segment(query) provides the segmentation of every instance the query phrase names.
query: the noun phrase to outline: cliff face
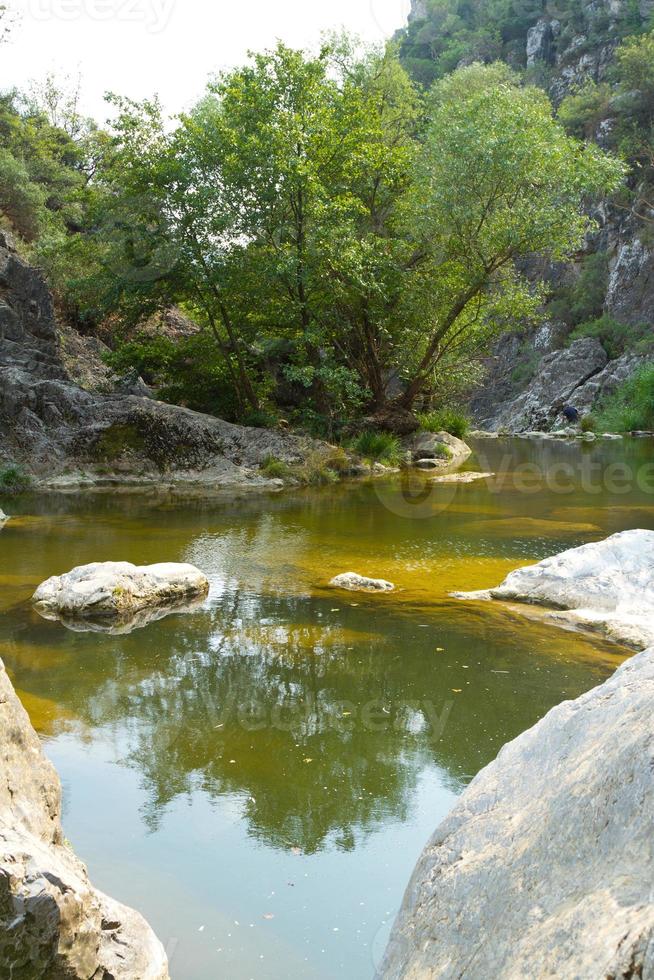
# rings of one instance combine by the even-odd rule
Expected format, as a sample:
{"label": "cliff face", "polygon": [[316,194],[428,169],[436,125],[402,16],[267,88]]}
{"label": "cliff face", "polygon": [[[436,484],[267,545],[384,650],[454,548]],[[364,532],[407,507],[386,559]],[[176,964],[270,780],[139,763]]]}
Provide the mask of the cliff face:
{"label": "cliff face", "polygon": [[246,428],[182,408],[159,402],[141,393],[139,387],[124,389],[112,382],[98,354],[99,342],[83,338],[57,323],[51,294],[41,274],[18,257],[9,238],[0,233],[0,467],[11,462],[22,466],[42,483],[64,487],[81,482],[92,485],[115,481],[186,487],[261,486],[271,485],[258,472],[258,467],[269,455],[292,464],[302,462],[315,444],[278,431]]}
{"label": "cliff face", "polygon": [[[596,340],[588,365],[588,348],[567,350],[572,321],[565,306],[572,306],[589,268],[595,263],[592,309],[585,319],[610,318],[621,325],[632,326],[640,337],[654,332],[654,210],[641,202],[631,207],[605,201],[592,211],[596,227],[573,262],[565,266],[534,262],[533,278],[546,279],[555,301],[545,310],[545,323],[537,330],[518,329],[501,340],[488,362],[487,381],[472,395],[471,412],[478,426],[493,430],[522,431],[555,427],[561,423],[560,408],[569,400],[585,414],[651,356],[635,344],[620,352],[609,349],[609,358],[602,353]],[[490,61],[499,58],[524,73],[527,81],[545,88],[557,108],[563,99],[589,82],[614,87],[615,52],[623,38],[643,30],[654,14],[654,0],[594,0],[584,3],[526,1],[520,5],[487,4],[484,0],[464,4],[449,0],[447,19],[427,0],[413,0],[408,28],[400,34],[401,52],[408,70],[423,80],[473,60]],[[607,105],[588,137],[609,148],[620,111],[620,99],[607,96]],[[550,381],[562,373],[565,377],[564,391],[549,399]],[[631,195],[638,201],[638,177],[630,178]]]}
{"label": "cliff face", "polygon": [[56,772],[44,756],[39,741],[0,661],[0,973],[18,980],[89,980],[168,980],[167,960],[162,946],[142,917],[137,914],[94,889],[81,862],[64,842],[61,824],[61,788]]}

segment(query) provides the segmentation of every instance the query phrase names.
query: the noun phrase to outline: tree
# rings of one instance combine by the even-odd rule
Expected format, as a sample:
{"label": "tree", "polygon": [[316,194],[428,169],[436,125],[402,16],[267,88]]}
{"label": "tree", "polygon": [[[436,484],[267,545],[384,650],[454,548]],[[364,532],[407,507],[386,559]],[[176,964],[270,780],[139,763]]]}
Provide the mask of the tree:
{"label": "tree", "polygon": [[[333,38],[314,56],[281,46],[254,57],[249,65],[219,76],[201,102],[168,134],[156,106],[121,102],[113,162],[102,178],[110,191],[100,199],[105,218],[95,221],[99,234],[99,277],[108,300],[120,293],[122,308],[149,310],[152,302],[183,302],[212,335],[230,369],[244,408],[259,408],[255,362],[266,348],[286,343],[285,375],[306,390],[307,398],[323,416],[384,395],[385,333],[379,317],[397,303],[404,266],[410,259],[402,237],[395,252],[391,225],[395,208],[409,184],[418,115],[416,94],[392,52],[359,53],[345,38]],[[151,232],[141,237],[154,255],[170,250],[176,260],[159,275],[105,275],[121,252],[133,251],[135,231],[143,227]],[[157,266],[145,258],[148,273]],[[108,223],[118,234],[106,236]]]}
{"label": "tree", "polygon": [[391,48],[361,52],[347,38],[332,38],[314,56],[279,45],[213,82],[205,98],[171,132],[155,103],[120,103],[112,156],[98,179],[97,210],[93,220],[102,303],[137,321],[159,306],[181,302],[211,336],[231,378],[243,413],[259,410],[274,382],[266,367],[266,351],[283,349],[282,374],[304,390],[309,408],[332,424],[359,412],[392,426],[419,401],[437,400],[455,377],[461,384],[498,333],[536,311],[543,296],[520,272],[519,264],[534,251],[562,260],[578,248],[591,224],[581,208],[590,195],[614,189],[624,172],[617,160],[564,134],[543,91],[526,87],[502,64],[462,68],[433,87],[427,112]]}
{"label": "tree", "polygon": [[623,165],[593,146],[585,146],[567,136],[553,116],[547,95],[534,87],[521,88],[507,67],[499,64],[487,67],[476,65],[461,69],[437,84],[431,94],[431,115],[424,149],[404,217],[418,248],[429,254],[407,299],[413,304],[418,295],[424,304],[422,326],[406,330],[400,346],[407,387],[396,403],[410,409],[418,396],[438,384],[437,367],[451,356],[463,357],[472,348],[483,348],[500,329],[534,312],[541,298],[518,270],[519,261],[536,252],[560,261],[578,249],[591,223],[581,210],[587,197],[615,189],[623,174]]}

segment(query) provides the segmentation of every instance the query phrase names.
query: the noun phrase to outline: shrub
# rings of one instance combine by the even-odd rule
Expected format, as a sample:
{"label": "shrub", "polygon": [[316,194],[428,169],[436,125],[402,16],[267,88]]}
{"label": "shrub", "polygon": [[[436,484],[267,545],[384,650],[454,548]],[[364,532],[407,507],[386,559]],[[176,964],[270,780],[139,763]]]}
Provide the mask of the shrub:
{"label": "shrub", "polygon": [[595,432],[597,428],[597,424],[596,420],[593,415],[588,414],[581,419],[580,428],[582,432]]}
{"label": "shrub", "polygon": [[[134,369],[147,383],[157,387],[157,395],[163,400],[232,421],[239,421],[240,411],[232,379],[213,339],[206,332],[174,340],[168,337],[139,335],[132,340],[119,344],[116,349],[105,356],[105,360],[111,368],[120,374]],[[265,412],[248,416],[247,424],[261,427],[271,423]]]}
{"label": "shrub", "polygon": [[277,418],[268,411],[262,408],[258,410],[253,409],[245,413],[240,420],[243,425],[255,428],[273,428],[277,423]]}
{"label": "shrub", "polygon": [[401,446],[398,437],[390,433],[372,430],[365,430],[358,435],[351,444],[351,448],[366,460],[383,463],[389,465],[396,465],[401,460],[402,454]]}
{"label": "shrub", "polygon": [[317,450],[309,455],[303,463],[292,469],[292,473],[304,486],[321,486],[337,482],[340,476],[330,464],[332,460],[332,455],[330,451]]}
{"label": "shrub", "polygon": [[554,291],[547,307],[548,315],[564,322],[569,328],[601,316],[608,283],[608,258],[605,253],[598,252],[587,256],[583,260],[577,280],[573,284],[565,285]]}
{"label": "shrub", "polygon": [[340,476],[345,476],[351,471],[351,461],[343,447],[332,447],[324,453],[323,457],[324,465],[331,470]]}
{"label": "shrub", "polygon": [[469,420],[466,415],[461,412],[454,409],[439,409],[419,416],[420,427],[424,431],[435,433],[444,431],[458,438],[464,438],[469,430],[470,424]]}
{"label": "shrub", "polygon": [[633,325],[621,323],[608,315],[604,315],[593,320],[588,321],[577,326],[570,334],[568,338],[568,344],[583,337],[595,337],[600,341],[610,359],[616,359],[628,350],[639,350],[644,352],[652,346],[651,328],[645,324]]}
{"label": "shrub", "polygon": [[261,464],[260,469],[263,475],[271,479],[286,479],[290,474],[290,469],[287,464],[273,456],[267,456]]}
{"label": "shrub", "polygon": [[9,494],[16,494],[24,492],[30,488],[32,481],[30,476],[23,471],[17,466],[11,465],[0,471],[0,493]]}
{"label": "shrub", "polygon": [[654,365],[650,364],[642,367],[629,380],[625,382],[611,395],[605,399],[597,416],[597,425],[606,431],[624,432],[641,429],[654,430]]}

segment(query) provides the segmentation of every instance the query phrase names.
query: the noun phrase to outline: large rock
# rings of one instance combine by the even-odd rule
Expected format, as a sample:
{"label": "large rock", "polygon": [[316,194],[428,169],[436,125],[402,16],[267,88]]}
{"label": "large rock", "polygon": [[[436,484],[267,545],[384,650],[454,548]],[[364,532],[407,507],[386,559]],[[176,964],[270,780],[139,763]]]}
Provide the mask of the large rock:
{"label": "large rock", "polygon": [[609,681],[575,701],[557,706],[535,727],[504,747],[495,762],[479,773],[427,845],[410,882],[379,974],[385,980],[459,980],[475,980],[559,977],[589,980],[654,977],[654,905],[652,901],[654,818],[654,652],[653,648],[626,663]]}
{"label": "large rock", "polygon": [[568,403],[575,404],[578,392],[596,375],[600,374],[605,368],[608,360],[606,352],[599,341],[594,338],[584,338],[573,343],[569,347],[546,354],[541,360],[535,377],[525,390],[515,398],[502,406],[490,423],[489,428],[496,431],[501,430],[516,432],[550,428],[560,417],[561,410]]}
{"label": "large rock", "polygon": [[302,463],[320,444],[279,430],[246,428],[201,413],[155,401],[138,384],[112,385],[101,360],[102,345],[82,338],[58,324],[49,288],[41,274],[18,256],[8,238],[0,232],[0,465],[15,461],[34,476],[41,486],[72,489],[77,485],[100,486],[120,481],[161,489],[206,492],[212,488],[240,486],[264,487],[273,485],[258,469],[270,456],[290,464]]}
{"label": "large rock", "polygon": [[533,66],[536,62],[541,61],[547,64],[552,64],[554,55],[553,48],[555,34],[560,26],[558,21],[551,22],[544,18],[540,18],[535,25],[527,30],[526,47],[527,66]]}
{"label": "large rock", "polygon": [[455,594],[461,598],[487,598],[548,606],[558,610],[553,619],[602,632],[612,639],[640,649],[654,644],[654,530],[628,530],[605,539],[568,550],[534,565],[518,569],[509,574],[502,584],[485,592]]}
{"label": "large rock", "polygon": [[404,447],[411,455],[412,460],[416,463],[426,460],[431,460],[439,467],[450,467],[461,465],[471,454],[472,450],[464,441],[444,431],[435,433],[420,431],[404,439],[403,443]]}
{"label": "large rock", "polygon": [[78,567],[60,576],[53,576],[39,586],[33,597],[33,601],[41,613],[60,615],[74,619],[119,619],[132,616],[141,610],[175,604],[208,594],[209,583],[205,575],[194,566],[188,564],[164,563],[148,566],[136,566],[128,562],[103,562]]}
{"label": "large rock", "polygon": [[620,321],[634,324],[651,323],[654,304],[654,250],[644,244],[638,236],[627,240],[620,245],[611,270],[606,299],[606,308],[608,313]]}
{"label": "large rock", "polygon": [[168,980],[167,962],[164,950],[145,920],[136,912],[125,907],[94,889],[81,862],[64,840],[61,824],[61,787],[53,766],[46,760],[39,741],[0,661],[0,974],[5,977],[39,980]]}
{"label": "large rock", "polygon": [[591,378],[574,392],[574,405],[582,415],[590,413],[621,385],[632,377],[637,370],[647,361],[643,355],[636,353],[628,352],[608,363],[605,368]]}

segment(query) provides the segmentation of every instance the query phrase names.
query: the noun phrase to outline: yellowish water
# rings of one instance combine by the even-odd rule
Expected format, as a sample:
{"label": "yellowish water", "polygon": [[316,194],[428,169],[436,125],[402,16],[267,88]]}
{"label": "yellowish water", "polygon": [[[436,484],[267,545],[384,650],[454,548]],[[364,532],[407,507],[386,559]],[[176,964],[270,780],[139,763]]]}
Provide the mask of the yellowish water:
{"label": "yellowish water", "polygon": [[[66,832],[100,887],[143,911],[169,948],[173,980],[371,978],[410,871],[426,839],[472,777],[505,743],[535,723],[552,706],[601,682],[629,653],[602,640],[549,626],[542,611],[451,599],[449,592],[495,586],[512,569],[627,527],[654,526],[654,501],[637,480],[651,453],[649,444],[544,445],[501,441],[479,444],[469,468],[498,473],[491,481],[437,486],[418,476],[289,493],[186,501],[135,495],[53,496],[0,501],[12,518],[0,533],[0,654],[63,780]],[[89,561],[193,561],[212,582],[208,600],[189,615],[177,613],[123,636],[73,631],[37,616],[28,602],[32,591],[45,577]],[[397,591],[383,596],[338,592],[327,587],[331,576],[348,570],[393,580]],[[635,474],[628,493],[608,490],[601,474],[618,462]],[[563,466],[571,468],[571,491],[552,488]]]}

